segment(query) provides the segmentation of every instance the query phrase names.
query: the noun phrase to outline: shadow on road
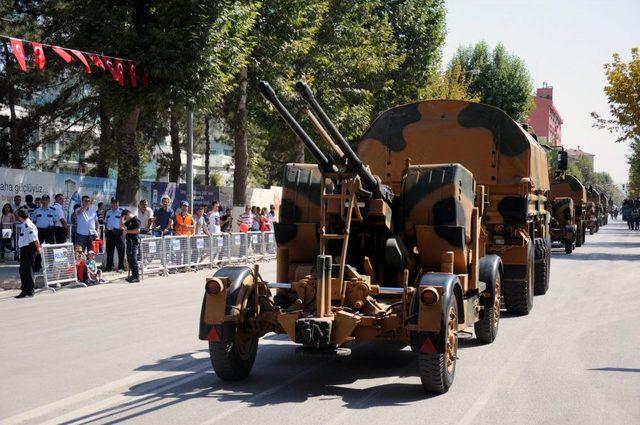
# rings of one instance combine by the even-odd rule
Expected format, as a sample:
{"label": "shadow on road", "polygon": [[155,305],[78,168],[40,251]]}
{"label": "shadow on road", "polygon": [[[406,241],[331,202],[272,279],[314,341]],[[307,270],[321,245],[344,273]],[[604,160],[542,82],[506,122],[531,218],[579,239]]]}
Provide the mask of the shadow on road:
{"label": "shadow on road", "polygon": [[557,252],[552,252],[552,258],[561,258],[572,261],[636,261],[640,260],[640,254],[628,254],[606,253],[602,252],[590,253],[582,253],[575,250],[572,254],[568,255],[563,253]]}
{"label": "shadow on road", "polygon": [[[239,382],[225,382],[218,379],[208,368],[209,358],[194,360],[191,353],[173,356],[150,365],[143,365],[136,369],[142,371],[185,371],[180,375],[153,379],[131,387],[123,394],[133,399],[72,419],[64,424],[96,422],[103,423],[118,423],[194,399],[209,398],[222,402],[241,402],[246,407],[256,407],[290,403],[302,403],[313,397],[340,398],[347,409],[363,409],[374,406],[394,406],[405,405],[434,396],[425,394],[417,376],[418,367],[417,356],[407,348],[402,350],[396,345],[369,343],[354,347],[352,355],[345,358],[318,358],[295,355],[294,344],[270,343],[266,341],[283,337],[271,335],[262,340],[255,365],[249,378]],[[474,338],[464,338],[459,345],[461,350],[479,345]],[[366,382],[375,379],[375,384],[360,388],[350,388],[344,387],[358,381]],[[416,377],[415,384],[394,381],[407,377]]]}
{"label": "shadow on road", "polygon": [[633,372],[637,373],[640,372],[640,368],[625,368],[609,367],[605,367],[603,368],[595,368],[589,369],[587,370],[598,371],[603,371],[622,372]]}

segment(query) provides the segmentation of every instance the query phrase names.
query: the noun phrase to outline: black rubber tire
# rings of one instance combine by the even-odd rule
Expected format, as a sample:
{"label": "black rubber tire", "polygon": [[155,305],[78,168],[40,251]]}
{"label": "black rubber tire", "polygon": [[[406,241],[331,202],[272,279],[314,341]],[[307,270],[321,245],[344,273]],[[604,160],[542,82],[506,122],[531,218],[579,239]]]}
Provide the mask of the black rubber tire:
{"label": "black rubber tire", "polygon": [[217,376],[221,379],[227,381],[237,381],[246,378],[250,373],[256,358],[258,343],[258,335],[250,330],[245,330],[239,327],[236,330],[233,341],[227,342],[209,342],[209,348],[210,358],[212,366]]}
{"label": "black rubber tire", "polygon": [[586,229],[583,225],[582,234],[582,245],[586,244]]}
{"label": "black rubber tire", "polygon": [[589,229],[589,234],[592,235],[595,233],[594,228],[595,230],[595,226],[590,226]]}
{"label": "black rubber tire", "polygon": [[547,292],[549,287],[550,267],[551,255],[550,257],[551,245],[550,240],[545,238],[535,238],[534,242],[535,248],[535,261],[534,294],[537,295],[543,295]]}
{"label": "black rubber tire", "polygon": [[505,281],[503,287],[505,306],[508,312],[515,315],[528,315],[533,307],[534,285],[534,265],[535,259],[533,242],[531,240],[529,244],[528,260],[526,268],[526,278],[523,280],[513,280]]}
{"label": "black rubber tire", "polygon": [[[452,370],[447,369],[447,353],[419,353],[418,365],[419,367],[419,373],[423,388],[426,392],[442,394],[448,391],[454,380],[456,364],[457,362],[454,355]],[[445,337],[445,341],[449,341],[449,331],[448,327],[449,321],[449,312],[452,307],[455,312],[456,318],[458,317],[457,304],[455,294],[450,299],[445,311],[447,312],[445,315],[446,321],[443,326],[446,333]],[[456,333],[455,340],[455,350],[457,356],[457,349],[458,339]]]}
{"label": "black rubber tire", "polygon": [[567,254],[571,254],[573,251],[574,247],[572,243],[565,243],[565,253]]}
{"label": "black rubber tire", "polygon": [[599,220],[597,220],[595,224],[595,230],[593,230],[597,233],[599,231],[600,225]]}
{"label": "black rubber tire", "polygon": [[[478,322],[474,323],[474,329],[477,340],[483,344],[488,344],[494,341],[498,333],[499,327],[500,309],[501,283],[500,274],[498,273],[493,284],[495,289],[495,298],[498,302],[493,304],[489,307],[485,306],[482,318]],[[488,281],[486,285],[490,285]]]}
{"label": "black rubber tire", "polygon": [[582,246],[583,242],[583,234],[584,232],[583,225],[581,222],[577,227],[576,242],[575,246],[578,247]]}

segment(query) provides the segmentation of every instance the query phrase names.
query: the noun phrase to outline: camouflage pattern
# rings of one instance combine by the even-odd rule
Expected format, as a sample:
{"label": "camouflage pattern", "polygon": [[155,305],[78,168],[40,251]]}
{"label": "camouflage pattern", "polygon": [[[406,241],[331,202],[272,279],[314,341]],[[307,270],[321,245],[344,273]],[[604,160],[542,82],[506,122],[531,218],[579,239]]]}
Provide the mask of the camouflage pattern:
{"label": "camouflage pattern", "polygon": [[601,224],[602,206],[601,204],[600,193],[593,188],[591,186],[587,191],[587,197],[588,201],[591,205],[587,215],[588,215],[588,226],[592,234],[598,231]]}
{"label": "camouflage pattern", "polygon": [[[558,224],[558,219],[555,202],[559,199],[571,199],[573,206],[572,216],[574,217],[574,222],[569,224],[575,224],[578,238],[583,237],[588,224],[588,213],[589,209],[587,195],[587,190],[583,184],[575,177],[570,175],[565,175],[557,178],[552,181],[549,197],[553,204],[553,216]],[[552,241],[564,243],[566,238],[562,235],[563,229],[560,225],[554,226],[552,219]]]}
{"label": "camouflage pattern", "polygon": [[486,187],[489,203],[484,219],[487,238],[487,252],[501,254],[505,267],[505,278],[523,279],[527,262],[531,223],[535,227],[537,236],[544,237],[548,235],[549,212],[545,208],[546,196],[550,188],[548,167],[545,151],[532,136],[500,109],[487,105],[464,101],[434,100],[402,105],[383,112],[374,122],[359,141],[358,155],[382,181],[396,190],[401,184],[408,160],[413,164],[459,163],[472,172],[477,183]]}

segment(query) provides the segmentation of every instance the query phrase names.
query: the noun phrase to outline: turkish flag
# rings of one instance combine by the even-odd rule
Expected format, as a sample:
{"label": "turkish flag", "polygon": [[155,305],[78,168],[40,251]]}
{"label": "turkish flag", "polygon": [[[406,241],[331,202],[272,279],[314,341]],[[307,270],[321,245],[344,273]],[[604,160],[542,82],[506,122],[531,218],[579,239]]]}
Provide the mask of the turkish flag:
{"label": "turkish flag", "polygon": [[70,50],[73,54],[73,55],[77,57],[83,65],[87,73],[91,74],[92,71],[86,59],[83,54],[79,51],[70,49]]}
{"label": "turkish flag", "polygon": [[51,46],[52,50],[56,53],[67,63],[71,62],[73,60],[72,56],[67,53],[64,49],[58,46]]}
{"label": "turkish flag", "polygon": [[106,70],[105,66],[102,60],[98,56],[94,55],[89,55],[89,57],[92,62],[96,67],[101,69],[104,71]]}
{"label": "turkish flag", "polygon": [[43,48],[41,43],[33,42],[31,43],[33,50],[34,62],[38,71],[43,71],[45,66],[46,60]]}
{"label": "turkish flag", "polygon": [[122,86],[124,86],[125,83],[124,70],[123,62],[121,60],[117,59],[116,58],[115,65],[116,63],[115,69],[116,67],[117,80],[118,84]]}
{"label": "turkish flag", "polygon": [[128,67],[129,72],[129,76],[132,87],[136,88],[137,86],[135,63],[133,62],[129,62]]}
{"label": "turkish flag", "polygon": [[18,63],[20,70],[27,72],[26,61],[24,49],[22,41],[14,38],[10,38],[11,47]]}
{"label": "turkish flag", "polygon": [[143,74],[142,82],[142,86],[145,87],[149,86],[150,82],[149,72],[146,69]]}
{"label": "turkish flag", "polygon": [[104,64],[114,80],[119,82],[119,79],[115,68],[114,67],[113,63],[110,58],[106,57],[103,57],[102,60]]}

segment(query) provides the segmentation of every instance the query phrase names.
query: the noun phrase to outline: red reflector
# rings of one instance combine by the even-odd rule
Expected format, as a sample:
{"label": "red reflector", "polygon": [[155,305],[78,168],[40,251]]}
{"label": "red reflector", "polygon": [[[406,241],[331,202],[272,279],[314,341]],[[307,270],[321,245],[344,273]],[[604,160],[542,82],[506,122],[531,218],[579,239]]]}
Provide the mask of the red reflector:
{"label": "red reflector", "polygon": [[207,338],[209,342],[220,342],[220,338],[217,331],[215,326],[213,326],[210,331]]}
{"label": "red reflector", "polygon": [[436,350],[433,344],[429,338],[426,338],[422,345],[421,350],[419,350],[423,353],[436,353]]}
{"label": "red reflector", "polygon": [[438,301],[439,295],[437,291],[435,289],[431,288],[426,288],[421,294],[421,301],[426,305],[432,305],[437,303]]}
{"label": "red reflector", "polygon": [[211,280],[206,283],[206,287],[205,288],[207,293],[211,295],[219,294],[222,290],[222,286],[220,282],[216,280]]}

